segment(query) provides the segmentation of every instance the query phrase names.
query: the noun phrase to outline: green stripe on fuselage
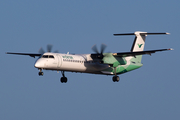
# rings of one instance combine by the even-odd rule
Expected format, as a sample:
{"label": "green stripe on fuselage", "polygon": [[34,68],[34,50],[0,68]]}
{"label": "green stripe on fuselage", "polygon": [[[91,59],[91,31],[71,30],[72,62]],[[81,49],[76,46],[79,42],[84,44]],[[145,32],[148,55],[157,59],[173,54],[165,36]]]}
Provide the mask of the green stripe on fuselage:
{"label": "green stripe on fuselage", "polygon": [[[131,64],[129,65],[124,65],[118,66],[116,70],[116,74],[120,74],[134,70],[139,68],[144,64]],[[115,71],[112,72],[115,73]]]}

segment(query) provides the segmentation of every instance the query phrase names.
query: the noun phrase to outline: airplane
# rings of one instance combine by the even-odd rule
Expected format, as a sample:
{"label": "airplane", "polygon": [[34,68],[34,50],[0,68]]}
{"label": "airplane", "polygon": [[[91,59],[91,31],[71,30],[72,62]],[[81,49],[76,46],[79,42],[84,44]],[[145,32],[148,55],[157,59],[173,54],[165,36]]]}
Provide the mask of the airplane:
{"label": "airplane", "polygon": [[48,44],[47,47],[47,52],[45,52],[41,47],[38,54],[28,53],[20,53],[8,52],[5,54],[26,55],[33,57],[38,57],[34,65],[39,71],[39,76],[43,76],[43,74],[42,70],[46,70],[61,71],[62,75],[61,79],[60,77],[60,82],[65,83],[69,80],[65,76],[65,72],[73,72],[88,73],[95,74],[110,75],[114,76],[112,78],[113,82],[118,82],[120,79],[118,75],[134,70],[139,68],[143,65],[141,62],[142,58],[143,57],[141,56],[146,54],[151,55],[153,53],[162,51],[173,50],[172,48],[167,49],[163,49],[153,50],[144,51],[145,41],[147,35],[156,35],[171,34],[166,32],[164,33],[152,33],[137,31],[133,33],[114,34],[114,36],[135,35],[135,38],[132,46],[130,52],[108,53],[104,53],[104,51],[107,46],[104,44],[101,45],[101,48],[100,53],[98,50],[95,44],[92,48],[92,50],[96,53],[86,54],[69,54],[69,51],[67,54],[59,53],[57,52],[59,51],[51,52],[52,46],[53,45]]}

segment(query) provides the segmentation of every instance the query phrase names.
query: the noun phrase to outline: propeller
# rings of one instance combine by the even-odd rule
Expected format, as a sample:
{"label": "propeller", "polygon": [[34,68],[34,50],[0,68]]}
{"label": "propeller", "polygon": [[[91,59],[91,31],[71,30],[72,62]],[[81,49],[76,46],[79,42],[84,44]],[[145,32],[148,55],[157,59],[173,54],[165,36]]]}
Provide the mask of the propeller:
{"label": "propeller", "polygon": [[[47,46],[47,52],[51,52],[52,50],[53,45],[49,44]],[[45,52],[43,48],[41,47],[38,52],[41,54],[44,54]],[[55,53],[59,53],[59,51],[57,50],[55,51],[53,52]]]}
{"label": "propeller", "polygon": [[42,47],[41,47],[38,52],[38,53],[42,54],[46,53],[45,52]]}
{"label": "propeller", "polygon": [[96,45],[94,45],[93,44],[92,49],[96,54],[91,54],[92,59],[93,58],[102,59],[104,58],[104,55],[103,55],[105,48],[106,50],[107,45],[103,44],[101,44],[100,53],[98,50]]}
{"label": "propeller", "polygon": [[53,45],[49,44],[47,46],[47,52],[51,52]]}

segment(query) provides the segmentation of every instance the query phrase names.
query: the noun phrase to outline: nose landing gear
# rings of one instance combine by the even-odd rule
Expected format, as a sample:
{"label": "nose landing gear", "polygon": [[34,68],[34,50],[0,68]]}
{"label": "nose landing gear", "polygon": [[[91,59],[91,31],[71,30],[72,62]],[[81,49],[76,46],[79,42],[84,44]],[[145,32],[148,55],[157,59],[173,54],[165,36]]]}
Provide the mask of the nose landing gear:
{"label": "nose landing gear", "polygon": [[43,76],[44,72],[43,74],[42,69],[39,69],[39,74],[38,72],[39,76]]}
{"label": "nose landing gear", "polygon": [[65,77],[64,72],[65,71],[61,71],[63,78],[62,76],[60,80],[62,83],[66,83],[67,81],[67,77]]}

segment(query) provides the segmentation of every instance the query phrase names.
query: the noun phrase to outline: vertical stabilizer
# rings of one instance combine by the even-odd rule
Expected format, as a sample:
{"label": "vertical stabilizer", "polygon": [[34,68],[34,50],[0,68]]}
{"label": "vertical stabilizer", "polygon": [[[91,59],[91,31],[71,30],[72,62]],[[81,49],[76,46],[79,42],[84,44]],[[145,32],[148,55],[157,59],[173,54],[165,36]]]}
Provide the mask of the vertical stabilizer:
{"label": "vertical stabilizer", "polygon": [[145,40],[147,35],[145,34],[148,32],[140,32],[138,31],[134,33],[135,35],[134,43],[133,44],[131,50],[131,52],[143,51],[144,50]]}
{"label": "vertical stabilizer", "polygon": [[[138,31],[133,34],[135,34],[135,38],[131,49],[131,52],[143,51],[144,50],[146,35],[147,37],[146,33],[148,32],[142,32]],[[142,57],[142,55],[137,55],[139,56],[135,56],[134,61],[138,62],[136,63],[141,63]]]}

